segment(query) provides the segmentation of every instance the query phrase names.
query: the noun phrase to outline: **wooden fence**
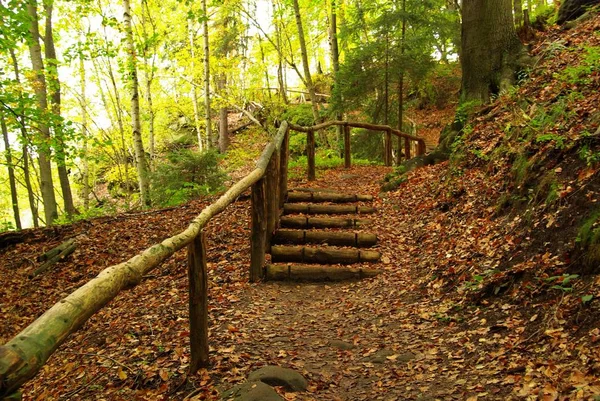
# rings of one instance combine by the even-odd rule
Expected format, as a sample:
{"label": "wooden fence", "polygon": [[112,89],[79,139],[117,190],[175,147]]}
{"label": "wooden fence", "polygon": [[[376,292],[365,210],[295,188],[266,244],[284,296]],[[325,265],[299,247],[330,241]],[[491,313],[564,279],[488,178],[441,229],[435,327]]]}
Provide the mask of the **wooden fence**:
{"label": "wooden fence", "polygon": [[334,126],[344,126],[344,163],[346,168],[351,168],[351,147],[350,140],[351,128],[361,128],[385,133],[384,162],[386,166],[392,166],[392,135],[404,139],[404,153],[405,159],[411,159],[412,150],[412,144],[416,144],[416,155],[420,156],[426,153],[426,145],[424,139],[411,135],[402,132],[385,125],[378,125],[358,122],[338,121],[330,121],[309,127],[300,126],[295,124],[289,124],[290,129],[295,131],[307,133],[307,151],[308,173],[308,180],[315,180],[315,132]]}
{"label": "wooden fence", "polygon": [[0,347],[0,399],[17,396],[20,386],[36,375],[56,349],[63,343],[95,313],[112,300],[123,290],[137,285],[146,274],[182,248],[187,247],[188,256],[190,341],[191,358],[190,367],[191,374],[208,364],[208,284],[206,258],[206,241],[203,229],[212,218],[221,212],[245,191],[251,187],[252,230],[251,241],[250,282],[256,282],[264,278],[265,255],[270,246],[271,237],[276,228],[287,192],[287,185],[290,129],[308,133],[309,163],[308,171],[309,179],[314,179],[315,173],[314,154],[314,132],[335,125],[345,126],[345,156],[346,167],[350,167],[350,126],[386,132],[386,162],[391,163],[391,134],[404,138],[407,144],[406,154],[410,156],[410,141],[417,141],[419,155],[426,150],[422,139],[405,134],[386,126],[335,121],[308,127],[297,126],[283,121],[273,140],[265,147],[253,171],[235,184],[217,200],[202,211],[184,231],[148,248],[125,262],[106,268],[94,278],[57,303],[7,343]]}

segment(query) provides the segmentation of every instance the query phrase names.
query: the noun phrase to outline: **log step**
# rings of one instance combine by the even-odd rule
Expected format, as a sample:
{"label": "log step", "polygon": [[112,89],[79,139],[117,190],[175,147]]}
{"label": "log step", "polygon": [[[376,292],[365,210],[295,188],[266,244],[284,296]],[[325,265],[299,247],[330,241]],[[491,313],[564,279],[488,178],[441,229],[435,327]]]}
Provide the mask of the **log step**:
{"label": "log step", "polygon": [[370,277],[374,277],[383,272],[375,269],[368,269],[345,267],[319,266],[317,265],[267,265],[265,268],[265,280],[269,281],[310,281],[315,282],[330,281],[356,280]]}
{"label": "log step", "polygon": [[376,245],[377,241],[377,237],[375,234],[365,233],[341,232],[319,231],[293,230],[277,230],[274,235],[272,242],[274,244],[322,244],[357,247],[370,247]]}
{"label": "log step", "polygon": [[280,226],[286,228],[355,228],[364,226],[371,223],[371,220],[365,219],[339,218],[311,217],[282,216],[280,220]]}
{"label": "log step", "polygon": [[326,247],[315,248],[300,246],[279,246],[271,246],[271,260],[273,263],[284,262],[298,262],[307,263],[330,264],[350,264],[364,262],[377,262],[381,256],[380,252],[374,251],[351,249],[341,249]]}
{"label": "log step", "polygon": [[304,204],[285,203],[284,206],[283,214],[301,214],[299,213],[308,214],[364,214],[375,213],[376,209],[372,207],[349,205],[326,205]]}
{"label": "log step", "polygon": [[373,195],[364,195],[350,194],[331,192],[293,192],[288,192],[287,201],[291,203],[300,202],[322,202],[347,203],[361,201],[373,201]]}

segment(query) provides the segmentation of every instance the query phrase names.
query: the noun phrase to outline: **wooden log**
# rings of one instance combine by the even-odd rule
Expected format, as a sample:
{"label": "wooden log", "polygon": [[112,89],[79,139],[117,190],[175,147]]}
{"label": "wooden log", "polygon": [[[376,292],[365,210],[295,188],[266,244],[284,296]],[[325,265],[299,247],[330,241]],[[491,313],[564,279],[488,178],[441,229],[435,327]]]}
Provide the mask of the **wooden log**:
{"label": "wooden log", "polygon": [[275,231],[279,214],[279,201],[277,197],[279,190],[278,191],[279,180],[277,176],[278,166],[277,154],[274,151],[267,168],[265,180],[265,188],[266,214],[267,223],[266,232],[266,250],[270,249],[270,243],[272,235]]}
{"label": "wooden log", "polygon": [[299,213],[308,214],[364,214],[375,213],[376,209],[372,207],[349,205],[326,205],[285,203],[284,206],[284,214],[301,214]]}
{"label": "wooden log", "polygon": [[265,263],[267,224],[266,218],[267,210],[265,195],[265,179],[263,178],[252,186],[251,205],[251,225],[252,223],[251,244],[250,282],[256,282],[263,278],[263,268]]}
{"label": "wooden log", "polygon": [[337,218],[320,218],[298,217],[283,216],[280,220],[281,227],[292,228],[350,228],[361,227],[372,223],[372,221],[367,219]]}
{"label": "wooden log", "polygon": [[406,138],[417,141],[421,138],[403,132],[386,125],[379,125],[359,122],[339,121],[328,121],[313,126],[307,127],[296,125],[298,124],[288,123],[290,128],[295,131],[308,133],[311,130],[316,131],[333,126],[347,126],[355,128],[362,128],[374,131],[385,131],[390,130],[395,137],[402,138]]}
{"label": "wooden log", "polygon": [[404,147],[405,159],[407,160],[411,158],[411,142],[409,139],[405,138],[404,141]]}
{"label": "wooden log", "polygon": [[37,261],[40,262],[44,262],[53,258],[59,254],[65,249],[69,247],[75,242],[75,241],[74,237],[63,242],[57,246],[49,250],[43,254],[37,257]]}
{"label": "wooden log", "polygon": [[188,245],[188,269],[189,291],[189,305],[190,339],[191,359],[189,369],[189,373],[194,375],[200,368],[209,366],[208,327],[208,283],[206,253],[207,249],[205,235],[202,230],[199,235]]}
{"label": "wooden log", "polygon": [[277,230],[273,239],[273,244],[324,244],[341,246],[364,247],[370,247],[376,245],[377,241],[377,237],[375,234],[365,233],[340,232],[322,231],[289,230]]}
{"label": "wooden log", "polygon": [[315,141],[314,130],[309,130],[307,134],[307,151],[308,173],[308,180],[313,182],[316,178],[315,163]]}
{"label": "wooden log", "polygon": [[373,201],[373,195],[359,194],[349,194],[330,192],[298,192],[292,191],[289,192],[287,201],[291,203],[294,202],[322,202],[345,203],[361,201]]}
{"label": "wooden log", "polygon": [[383,272],[381,270],[345,267],[339,267],[312,265],[267,265],[265,279],[272,281],[285,281],[316,282],[333,281],[356,280],[367,278],[374,277]]}
{"label": "wooden log", "polygon": [[288,182],[288,172],[289,150],[289,129],[287,129],[281,145],[280,154],[280,161],[279,184],[279,189],[280,193],[279,200],[279,208],[282,209],[287,197],[288,189],[287,180]]}
{"label": "wooden log", "polygon": [[323,247],[315,248],[300,246],[283,246],[279,245],[271,247],[271,258],[273,263],[286,262],[299,262],[308,263],[331,264],[349,264],[365,262],[377,262],[381,256],[380,252],[374,251],[359,250],[353,249],[340,249],[328,247]]}
{"label": "wooden log", "polygon": [[344,130],[344,165],[346,169],[352,168],[351,167],[351,152],[350,131],[350,127],[345,125]]}
{"label": "wooden log", "polygon": [[[47,253],[52,256],[46,256],[42,255],[44,258],[49,257],[45,262],[29,275],[30,280],[31,279],[44,272],[57,263],[63,260],[72,253],[73,253],[77,246],[74,240],[68,240],[62,244]],[[60,252],[57,255],[56,252]]]}

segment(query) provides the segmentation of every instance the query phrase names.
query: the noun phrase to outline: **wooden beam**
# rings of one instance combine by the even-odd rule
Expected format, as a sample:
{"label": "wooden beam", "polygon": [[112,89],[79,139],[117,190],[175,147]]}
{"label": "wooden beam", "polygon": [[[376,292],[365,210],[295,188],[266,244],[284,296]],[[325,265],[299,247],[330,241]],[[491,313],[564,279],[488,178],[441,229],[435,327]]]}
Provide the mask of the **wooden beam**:
{"label": "wooden beam", "polygon": [[375,234],[367,233],[342,232],[328,231],[323,231],[289,230],[281,229],[276,231],[273,240],[273,244],[322,244],[342,246],[361,247],[370,247],[376,245],[377,241],[377,237]]}
{"label": "wooden beam", "polygon": [[376,251],[363,250],[327,247],[320,247],[316,248],[300,246],[273,246],[271,249],[271,259],[273,263],[286,262],[316,263],[321,264],[351,264],[365,262],[378,262],[382,254]]}
{"label": "wooden beam", "polygon": [[266,250],[270,249],[270,243],[272,235],[275,231],[279,214],[279,204],[278,195],[279,191],[278,187],[279,183],[278,170],[278,152],[274,152],[268,165],[265,180],[265,191],[266,213]]}
{"label": "wooden beam", "polygon": [[296,228],[355,228],[364,226],[372,223],[372,221],[367,219],[339,218],[313,217],[297,217],[283,216],[280,220],[281,227]]}
{"label": "wooden beam", "polygon": [[208,283],[206,253],[207,248],[205,236],[203,230],[188,246],[188,269],[189,291],[189,308],[191,361],[189,368],[189,373],[194,375],[200,368],[209,366],[208,327]]}
{"label": "wooden beam", "polygon": [[373,207],[349,205],[331,205],[309,204],[294,204],[286,203],[284,206],[284,214],[340,214],[364,214],[375,213],[376,209]]}
{"label": "wooden beam", "polygon": [[293,191],[289,192],[287,201],[291,203],[298,202],[322,202],[345,203],[361,201],[373,201],[373,195],[351,194],[332,192],[319,192],[297,191]]}
{"label": "wooden beam", "polygon": [[332,281],[355,280],[366,278],[374,277],[383,272],[381,270],[346,267],[310,265],[267,265],[266,270],[266,280],[279,281],[302,281],[313,282]]}
{"label": "wooden beam", "polygon": [[287,180],[288,182],[288,172],[289,150],[289,129],[290,128],[286,129],[284,137],[281,145],[280,154],[279,191],[280,191],[279,200],[279,208],[282,209],[287,197],[288,189]]}
{"label": "wooden beam", "polygon": [[350,131],[350,127],[345,125],[344,130],[344,164],[346,169],[352,168],[351,167],[351,152]]}
{"label": "wooden beam", "polygon": [[314,130],[309,130],[307,136],[307,151],[308,173],[308,181],[314,181],[316,177],[315,168],[315,141]]}
{"label": "wooden beam", "polygon": [[267,226],[267,208],[265,196],[265,179],[263,178],[252,186],[251,201],[251,217],[252,221],[251,246],[251,254],[250,273],[249,278],[250,282],[256,282],[262,279],[265,261]]}

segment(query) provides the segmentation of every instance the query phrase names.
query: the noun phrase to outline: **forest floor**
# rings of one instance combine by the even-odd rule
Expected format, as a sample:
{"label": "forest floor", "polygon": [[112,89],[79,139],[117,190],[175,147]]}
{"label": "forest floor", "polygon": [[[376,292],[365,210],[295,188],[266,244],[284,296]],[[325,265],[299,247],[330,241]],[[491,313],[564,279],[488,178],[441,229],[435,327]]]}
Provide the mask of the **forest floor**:
{"label": "forest floor", "polygon": [[[190,377],[185,376],[189,360],[187,313],[187,277],[184,251],[177,253],[133,289],[124,292],[92,318],[57,351],[37,377],[24,386],[25,400],[77,399],[104,400],[146,400],[169,399],[218,399],[218,393],[244,381],[250,371],[267,364],[295,368],[309,380],[308,393],[282,393],[287,400],[471,400],[558,399],[550,395],[569,394],[574,399],[586,399],[600,392],[600,376],[589,374],[590,360],[598,360],[593,345],[600,337],[597,327],[584,337],[559,325],[549,330],[545,319],[562,320],[560,315],[548,316],[536,311],[536,305],[518,303],[506,298],[476,303],[460,294],[440,291],[441,281],[430,274],[429,267],[442,261],[448,268],[458,270],[473,263],[491,263],[508,248],[499,241],[507,220],[490,220],[481,196],[488,186],[481,172],[469,177],[464,201],[451,211],[441,206],[436,190],[446,165],[417,170],[411,176],[409,186],[374,200],[378,209],[373,225],[364,230],[378,233],[382,262],[374,267],[386,270],[377,278],[342,284],[267,283],[251,285],[247,282],[249,246],[249,200],[239,200],[213,221],[207,230],[210,286],[210,368]],[[105,268],[184,228],[209,200],[204,200],[170,210],[103,218],[36,233],[36,237],[3,252],[0,270],[1,319],[0,342],[5,342],[51,305]],[[383,167],[325,170],[312,186],[378,195],[381,178],[391,169]],[[28,279],[35,257],[67,237],[75,237],[80,245],[73,256],[36,280]],[[529,322],[534,322],[542,332],[538,337]]]}

